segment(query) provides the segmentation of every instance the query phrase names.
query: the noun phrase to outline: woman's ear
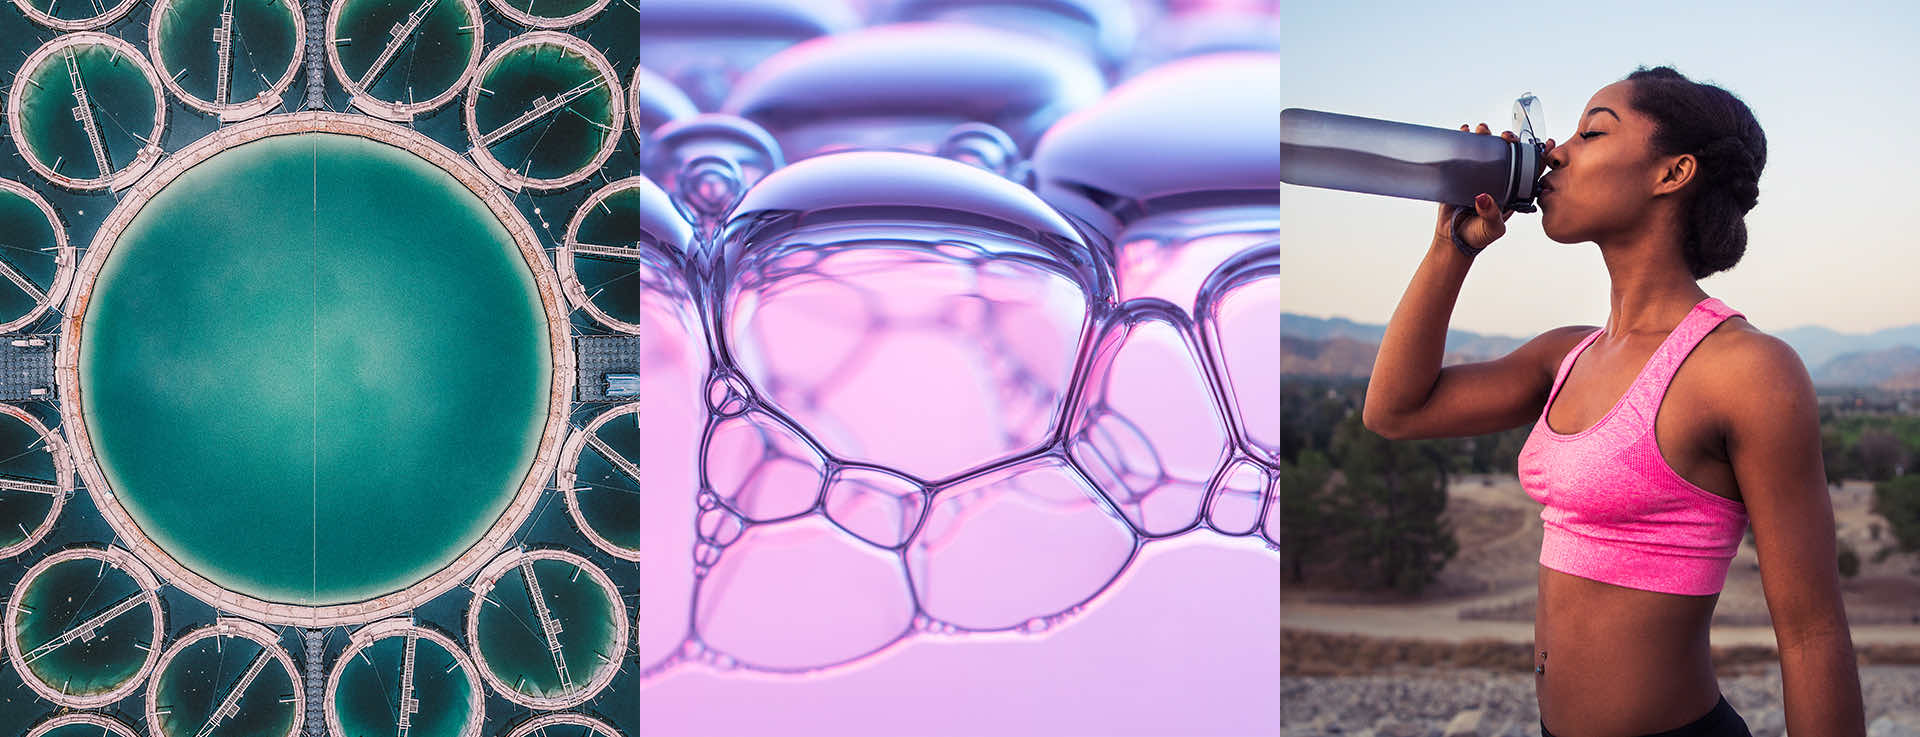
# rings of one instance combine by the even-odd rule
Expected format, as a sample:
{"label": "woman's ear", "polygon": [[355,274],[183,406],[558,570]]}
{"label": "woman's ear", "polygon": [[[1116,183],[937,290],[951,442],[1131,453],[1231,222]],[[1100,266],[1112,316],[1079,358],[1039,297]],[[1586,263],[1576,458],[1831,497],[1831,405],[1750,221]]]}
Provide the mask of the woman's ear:
{"label": "woman's ear", "polygon": [[1662,195],[1680,191],[1688,184],[1697,172],[1697,158],[1691,154],[1681,154],[1668,162],[1661,172],[1661,177],[1656,183],[1653,194]]}

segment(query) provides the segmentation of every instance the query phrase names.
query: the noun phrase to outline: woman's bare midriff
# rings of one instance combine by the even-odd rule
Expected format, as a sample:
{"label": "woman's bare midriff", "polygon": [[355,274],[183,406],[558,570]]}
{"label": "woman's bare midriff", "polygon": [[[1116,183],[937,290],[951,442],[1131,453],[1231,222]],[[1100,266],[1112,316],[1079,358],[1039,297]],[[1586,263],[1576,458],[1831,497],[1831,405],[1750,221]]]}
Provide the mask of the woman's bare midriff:
{"label": "woman's bare midriff", "polygon": [[1539,575],[1534,654],[1539,708],[1545,727],[1557,737],[1633,737],[1677,728],[1702,717],[1716,705],[1720,694],[1712,665],[1708,631],[1717,596],[1682,596],[1625,588],[1562,573],[1542,566]]}

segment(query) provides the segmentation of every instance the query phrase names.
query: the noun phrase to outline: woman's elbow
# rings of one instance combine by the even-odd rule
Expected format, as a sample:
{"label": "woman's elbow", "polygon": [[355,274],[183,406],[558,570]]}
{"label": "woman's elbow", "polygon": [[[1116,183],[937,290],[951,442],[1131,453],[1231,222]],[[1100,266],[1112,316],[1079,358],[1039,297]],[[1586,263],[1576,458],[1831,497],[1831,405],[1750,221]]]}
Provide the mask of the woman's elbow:
{"label": "woman's elbow", "polygon": [[1397,440],[1404,439],[1406,431],[1403,417],[1370,404],[1363,407],[1362,412],[1362,424],[1369,431],[1384,438],[1391,440]]}

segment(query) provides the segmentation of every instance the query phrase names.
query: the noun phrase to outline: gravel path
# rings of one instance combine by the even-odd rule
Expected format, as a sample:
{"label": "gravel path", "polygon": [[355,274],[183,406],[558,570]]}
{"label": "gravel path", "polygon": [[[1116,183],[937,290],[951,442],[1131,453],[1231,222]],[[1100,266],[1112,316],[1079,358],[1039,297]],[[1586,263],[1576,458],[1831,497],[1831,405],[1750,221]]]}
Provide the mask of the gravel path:
{"label": "gravel path", "polygon": [[[1399,674],[1346,677],[1285,677],[1282,682],[1282,733],[1287,737],[1370,735],[1374,737],[1537,737],[1538,717],[1531,675],[1452,669],[1437,669]],[[1865,666],[1861,670],[1870,737],[1920,737],[1920,666]],[[1755,737],[1780,737],[1784,732],[1784,716],[1779,702],[1780,678],[1777,669],[1720,679],[1723,694],[1746,720]]]}

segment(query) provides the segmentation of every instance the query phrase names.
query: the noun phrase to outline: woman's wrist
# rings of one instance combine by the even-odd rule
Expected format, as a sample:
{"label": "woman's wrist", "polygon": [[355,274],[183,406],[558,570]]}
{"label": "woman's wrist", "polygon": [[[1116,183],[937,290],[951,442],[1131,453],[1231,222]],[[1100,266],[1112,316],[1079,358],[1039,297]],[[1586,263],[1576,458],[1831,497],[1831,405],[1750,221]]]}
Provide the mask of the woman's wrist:
{"label": "woman's wrist", "polygon": [[1449,224],[1448,233],[1450,244],[1456,251],[1470,261],[1479,255],[1487,247],[1484,245],[1476,247],[1466,242],[1460,234],[1466,217],[1472,215],[1474,211],[1462,208],[1454,213]]}

